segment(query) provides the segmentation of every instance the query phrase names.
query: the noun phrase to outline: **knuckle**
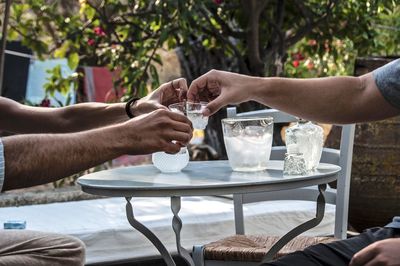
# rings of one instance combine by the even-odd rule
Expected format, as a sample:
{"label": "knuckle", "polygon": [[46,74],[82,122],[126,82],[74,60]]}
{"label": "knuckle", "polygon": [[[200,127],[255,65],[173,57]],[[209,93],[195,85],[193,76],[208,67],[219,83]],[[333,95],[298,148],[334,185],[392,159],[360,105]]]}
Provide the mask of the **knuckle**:
{"label": "knuckle", "polygon": [[211,69],[208,73],[209,75],[213,75],[217,74],[218,70],[214,69]]}

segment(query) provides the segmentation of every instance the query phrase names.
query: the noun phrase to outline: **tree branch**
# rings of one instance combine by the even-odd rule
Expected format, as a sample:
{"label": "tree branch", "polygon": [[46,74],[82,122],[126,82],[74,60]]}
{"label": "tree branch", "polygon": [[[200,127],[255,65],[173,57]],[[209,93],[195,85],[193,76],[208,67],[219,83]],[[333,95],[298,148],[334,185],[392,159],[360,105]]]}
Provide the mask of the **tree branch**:
{"label": "tree branch", "polygon": [[[200,9],[201,14],[202,14],[208,23],[210,27],[210,30],[205,27],[201,25],[200,27],[203,31],[205,33],[209,35],[213,36],[221,41],[222,43],[227,45],[235,54],[238,60],[239,66],[241,70],[241,72],[245,74],[249,74],[250,72],[245,62],[244,61],[242,56],[240,52],[234,44],[232,44],[230,40],[225,37],[213,26],[211,21],[209,17],[206,12],[202,9]],[[190,21],[193,25],[198,27],[198,26],[195,21],[191,18],[190,17]]]}

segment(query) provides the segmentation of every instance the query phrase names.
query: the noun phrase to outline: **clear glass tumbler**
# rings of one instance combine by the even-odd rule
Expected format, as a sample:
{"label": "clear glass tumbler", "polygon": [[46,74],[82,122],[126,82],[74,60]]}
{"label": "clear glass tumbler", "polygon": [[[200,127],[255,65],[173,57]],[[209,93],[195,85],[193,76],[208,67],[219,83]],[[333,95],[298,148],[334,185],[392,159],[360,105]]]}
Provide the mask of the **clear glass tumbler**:
{"label": "clear glass tumbler", "polygon": [[251,171],[259,171],[267,169],[267,164],[269,160],[271,152],[273,135],[273,117],[266,117],[264,118],[230,118],[222,119],[223,135],[226,149],[230,165],[234,171],[248,172]]}
{"label": "clear glass tumbler", "polygon": [[194,129],[198,129],[203,130],[205,129],[208,123],[208,117],[204,116],[203,117],[202,111],[206,108],[207,104],[207,102],[192,103],[193,102],[178,102],[180,103],[175,103],[168,106],[171,111],[174,112],[180,113],[186,115],[188,118],[192,123]]}

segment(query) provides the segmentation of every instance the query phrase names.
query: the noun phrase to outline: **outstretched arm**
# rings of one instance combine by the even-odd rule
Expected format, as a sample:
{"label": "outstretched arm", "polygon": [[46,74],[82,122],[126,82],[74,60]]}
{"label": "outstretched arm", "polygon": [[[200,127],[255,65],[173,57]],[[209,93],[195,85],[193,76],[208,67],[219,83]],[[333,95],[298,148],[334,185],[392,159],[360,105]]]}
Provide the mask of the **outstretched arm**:
{"label": "outstretched arm", "polygon": [[[236,104],[251,100],[257,101],[266,105],[309,120],[333,123],[351,123],[355,122],[377,120],[400,114],[400,109],[391,104],[383,95],[375,80],[373,72],[360,77],[337,77],[306,79],[274,78],[265,78],[251,77],[228,72],[213,70],[193,81],[188,92],[188,100],[196,101],[201,100],[210,101],[206,115],[211,115],[227,104]],[[391,83],[387,86],[398,86],[392,90],[397,90],[400,96],[400,80],[399,84]],[[400,65],[400,60],[392,63]]]}
{"label": "outstretched arm", "polygon": [[123,154],[147,154],[159,151],[175,153],[180,150],[181,145],[171,141],[175,140],[184,144],[190,141],[192,134],[191,123],[185,116],[164,110],[157,110],[147,115],[143,115],[123,123],[93,130],[67,134],[32,134],[12,136],[3,138],[5,166],[5,176],[3,190],[7,190],[47,183],[102,163]]}
{"label": "outstretched arm", "polygon": [[[60,108],[49,108],[26,106],[6,98],[0,97],[0,130],[3,130],[15,133],[62,133],[82,131],[114,124],[129,120],[125,110],[125,103],[106,104],[104,103],[83,103]],[[150,112],[159,109],[166,109],[167,104],[177,102],[186,96],[187,87],[186,80],[181,78],[162,85],[156,90],[144,98],[136,102],[131,108],[131,112],[136,116]]]}

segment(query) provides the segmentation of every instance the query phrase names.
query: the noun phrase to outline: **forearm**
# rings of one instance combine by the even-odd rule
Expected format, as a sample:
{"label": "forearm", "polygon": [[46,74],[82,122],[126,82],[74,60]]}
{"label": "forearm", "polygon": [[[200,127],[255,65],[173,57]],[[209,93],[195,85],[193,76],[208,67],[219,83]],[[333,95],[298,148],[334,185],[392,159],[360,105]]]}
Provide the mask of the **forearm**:
{"label": "forearm", "polygon": [[125,103],[108,104],[100,103],[82,103],[60,108],[45,108],[28,106],[20,104],[5,98],[1,98],[0,107],[1,111],[0,118],[0,129],[15,133],[57,133],[76,132],[118,123],[128,119],[124,109]]}
{"label": "forearm", "polygon": [[360,77],[336,77],[309,79],[262,78],[254,82],[253,99],[266,105],[309,120],[333,123],[347,123],[376,120],[397,115],[399,111],[387,103],[377,88],[372,73]]}
{"label": "forearm", "polygon": [[51,182],[97,165],[104,162],[112,159],[124,153],[124,148],[120,143],[118,135],[121,130],[118,125],[105,128],[94,130],[70,134],[47,134],[25,135],[12,136],[3,138],[5,163],[5,178],[3,190],[7,190],[31,186]]}

